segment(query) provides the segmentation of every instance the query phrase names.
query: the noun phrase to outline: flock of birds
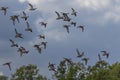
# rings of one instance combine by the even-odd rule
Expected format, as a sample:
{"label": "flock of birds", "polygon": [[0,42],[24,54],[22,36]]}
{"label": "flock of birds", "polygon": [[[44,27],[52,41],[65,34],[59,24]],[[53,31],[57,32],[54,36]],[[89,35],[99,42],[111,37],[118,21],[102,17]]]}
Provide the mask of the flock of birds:
{"label": "flock of birds", "polygon": [[[28,19],[30,16],[29,17],[25,11],[22,12],[23,15],[14,15],[10,16],[10,20],[12,21],[13,26],[16,26],[16,23],[20,23],[20,18],[24,20],[26,24],[26,28],[24,29],[27,33],[28,32],[32,33],[33,31],[33,30],[28,21]],[[40,42],[42,43],[34,44],[33,46],[40,54],[42,51],[42,49],[46,49],[47,44],[47,40],[46,42],[45,39],[46,39],[44,34],[41,34],[37,36],[39,39],[43,39],[44,41]],[[27,54],[29,53],[29,49],[28,51],[24,46],[18,45],[18,43],[12,39],[9,39],[9,40],[11,43],[11,47],[16,47],[17,48],[17,52],[20,53],[20,56],[24,56],[22,55]],[[24,39],[24,37],[22,33],[17,30],[19,29],[15,28],[14,27],[15,36],[13,37],[20,39]],[[6,16],[8,12],[9,7],[0,7],[0,11],[3,12],[4,16]],[[36,8],[30,3],[28,3],[29,7],[29,11],[34,11],[38,8]],[[6,65],[10,68],[8,69],[11,70],[11,63],[13,62],[7,62],[2,65]],[[40,25],[46,28],[47,24],[46,22],[39,22]]]}
{"label": "flock of birds", "polygon": [[[89,58],[87,56],[86,58],[84,52],[80,52],[78,48],[76,49],[77,57],[78,58],[82,59],[80,60],[83,61],[86,66],[88,63]],[[108,60],[109,56],[109,53],[106,51],[101,51],[100,50],[101,54],[98,54],[98,63],[101,64],[103,63],[101,62],[105,62],[104,61],[101,56],[102,53],[102,56],[106,57]],[[49,62],[49,66],[48,67],[50,71],[52,71],[56,72],[55,64]],[[64,58],[64,62],[68,62],[69,64],[74,65],[74,63],[73,63],[71,58]]]}
{"label": "flock of birds", "polygon": [[[72,26],[76,27],[82,30],[83,33],[84,31],[84,27],[85,26],[81,25],[77,26],[77,25],[77,22],[75,21],[70,21],[73,20],[69,17],[69,13],[65,12],[59,12],[55,11],[55,12],[57,16],[56,20],[61,20],[69,22],[69,24],[66,24],[62,26],[66,29],[67,33],[70,33],[69,27]],[[74,10],[76,9],[71,8],[72,11],[71,14],[72,15],[76,17],[78,12],[76,11]]]}
{"label": "flock of birds", "polygon": [[[65,28],[68,34],[69,32],[70,34],[70,29],[69,31],[70,26],[73,26],[78,28],[81,29],[82,32],[84,32],[84,26],[82,25],[77,26],[77,25],[76,21],[70,21],[73,19],[69,16],[71,15],[75,17],[79,14],[77,13],[79,12],[75,11],[75,9],[71,8],[72,11],[70,15],[70,13],[63,12],[59,12],[55,11],[56,17],[57,15],[56,20],[61,20],[66,21],[70,24],[67,24],[63,25],[63,28]],[[24,20],[26,24],[25,32],[26,31],[32,33],[33,31],[33,30],[28,21],[28,19],[30,16],[29,17],[25,11],[22,12],[23,15],[14,15],[10,16],[10,20],[11,20],[14,27],[16,25],[16,22],[19,23],[20,23],[20,19],[19,21],[20,18]],[[21,46],[18,45],[17,42],[12,39],[9,39],[9,40],[11,43],[11,47],[15,47],[17,48],[17,52],[19,52],[21,57],[22,56],[25,54],[28,54],[29,53],[29,49],[28,51],[25,47]],[[42,43],[34,44],[33,46],[40,54],[42,51],[42,49],[46,49],[47,43],[49,42],[45,41],[40,42]],[[87,65],[89,58],[85,57],[84,54],[85,56],[84,52],[80,52],[78,48],[76,49],[77,57],[77,58],[81,58],[82,62],[83,60],[86,66]],[[18,31],[17,28],[14,28],[15,34],[15,38],[19,38],[24,39],[23,34]],[[6,7],[2,7],[1,6],[0,11],[3,12],[4,16],[6,16],[8,12],[6,11],[10,8]],[[49,70],[56,71],[55,64],[49,62],[49,67],[48,65]],[[28,3],[29,7],[29,11],[34,11],[38,8],[34,7],[31,3]],[[39,22],[39,24],[45,28],[47,28],[48,23],[46,22]],[[103,57],[104,55],[107,59],[109,57],[109,53],[106,51],[101,51],[102,54],[103,52]],[[73,64],[71,58],[64,58],[64,62],[65,61],[71,64],[71,65]],[[38,35],[38,38],[41,39],[45,40],[46,38],[46,36],[42,34]],[[11,63],[13,62],[7,62],[2,65],[4,65],[8,66],[10,71],[11,69]],[[98,54],[99,62],[102,62],[102,59],[100,54]]]}

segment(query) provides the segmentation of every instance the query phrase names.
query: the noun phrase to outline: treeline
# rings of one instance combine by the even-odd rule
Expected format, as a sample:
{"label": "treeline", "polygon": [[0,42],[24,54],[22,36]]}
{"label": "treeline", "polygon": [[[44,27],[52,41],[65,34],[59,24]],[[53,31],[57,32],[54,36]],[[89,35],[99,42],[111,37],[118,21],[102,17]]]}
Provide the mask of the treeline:
{"label": "treeline", "polygon": [[[60,61],[59,65],[54,65],[56,64],[49,63],[48,67],[49,71],[53,72],[51,74],[51,79],[49,79],[45,76],[44,76],[41,74],[40,74],[39,70],[36,65],[28,64],[30,65],[24,65],[22,66],[18,69],[16,69],[16,72],[15,72],[11,75],[10,80],[120,80],[120,63],[118,62],[115,63],[111,65],[107,62],[103,60],[104,61],[97,61],[93,66],[85,65],[84,63],[80,62],[75,62],[70,59],[68,60],[64,59]],[[0,76],[0,80],[8,80],[8,77],[4,76]]]}

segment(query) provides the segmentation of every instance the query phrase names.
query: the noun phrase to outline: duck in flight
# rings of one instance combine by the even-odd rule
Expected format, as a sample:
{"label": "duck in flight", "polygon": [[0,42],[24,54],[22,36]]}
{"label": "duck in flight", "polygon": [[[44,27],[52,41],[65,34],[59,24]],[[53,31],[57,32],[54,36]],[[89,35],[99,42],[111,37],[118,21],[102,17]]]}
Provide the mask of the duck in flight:
{"label": "duck in flight", "polygon": [[41,34],[37,36],[41,39],[45,39],[45,35],[41,35]]}
{"label": "duck in flight", "polygon": [[24,16],[20,17],[26,21],[27,20],[29,16],[28,17],[24,11],[23,10],[23,15]]}
{"label": "duck in flight", "polygon": [[32,11],[36,10],[38,8],[32,7],[34,6],[30,3],[27,4],[30,6],[29,10]]}
{"label": "duck in flight", "polygon": [[46,29],[47,23],[43,22],[38,22],[42,25],[40,26],[44,26]]}
{"label": "duck in flight", "polygon": [[49,62],[49,63],[48,67],[50,71],[51,71],[51,70],[56,72],[55,67],[54,65],[56,64],[53,64]]}
{"label": "duck in flight", "polygon": [[44,47],[45,50],[46,48],[47,42],[41,42],[41,45],[45,46]]}
{"label": "duck in flight", "polygon": [[76,25],[76,22],[71,22],[71,26],[72,24],[75,28]]}
{"label": "duck in flight", "polygon": [[10,71],[11,71],[11,63],[13,62],[7,62],[2,65],[6,66],[4,65],[8,66]]}
{"label": "duck in flight", "polygon": [[30,28],[30,26],[28,22],[26,22],[27,26],[28,27],[24,30],[27,31],[32,32],[32,28]]}
{"label": "duck in flight", "polygon": [[77,12],[72,8],[71,7],[72,11],[71,15],[77,16]]}
{"label": "duck in flight", "polygon": [[18,21],[16,22],[21,23],[19,21],[19,17],[18,19],[19,15],[12,15],[14,16],[10,16],[10,21],[11,19],[13,21],[13,25],[15,25],[15,21]]}
{"label": "duck in flight", "polygon": [[18,47],[18,44],[16,43],[11,39],[8,40],[12,43],[11,47]]}
{"label": "duck in flight", "polygon": [[84,26],[80,25],[81,26],[76,27],[82,29],[82,32],[84,32]]}
{"label": "duck in flight", "polygon": [[21,46],[20,49],[19,47],[17,52],[20,52],[20,56],[24,55],[22,54],[27,54],[29,51],[25,49],[25,48]]}
{"label": "duck in flight", "polygon": [[65,25],[62,27],[66,28],[67,32],[68,33],[69,33],[69,29],[70,25]]}
{"label": "duck in flight", "polygon": [[107,59],[109,57],[109,53],[106,51],[100,51],[103,52],[103,56],[106,56]]}
{"label": "duck in flight", "polygon": [[15,37],[16,38],[20,38],[24,39],[22,35],[22,33],[18,33],[18,32],[16,28],[14,29],[16,34]]}
{"label": "duck in flight", "polygon": [[64,62],[65,61],[71,64],[72,65],[73,64],[71,58],[64,58]]}
{"label": "duck in flight", "polygon": [[3,11],[4,15],[6,15],[8,7],[1,7],[1,9],[0,10]]}
{"label": "duck in flight", "polygon": [[89,58],[82,58],[82,61],[86,62],[85,63],[85,65],[87,65]]}
{"label": "duck in flight", "polygon": [[84,56],[84,52],[80,53],[80,52],[77,47],[76,51],[78,55],[77,57],[80,58]]}
{"label": "duck in flight", "polygon": [[35,48],[37,49],[40,54],[42,51],[42,47],[39,46],[41,45],[35,44],[34,47]]}

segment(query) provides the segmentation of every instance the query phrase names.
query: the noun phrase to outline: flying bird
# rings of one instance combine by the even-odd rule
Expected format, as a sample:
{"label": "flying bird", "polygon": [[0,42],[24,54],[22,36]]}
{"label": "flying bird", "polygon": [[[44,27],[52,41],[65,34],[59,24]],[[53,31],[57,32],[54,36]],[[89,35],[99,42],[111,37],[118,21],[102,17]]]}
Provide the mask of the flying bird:
{"label": "flying bird", "polygon": [[16,38],[20,38],[24,39],[22,35],[22,33],[18,33],[16,28],[14,29],[16,34],[15,37]]}
{"label": "flying bird", "polygon": [[62,27],[66,28],[67,32],[68,33],[69,33],[69,29],[70,25],[65,25]]}
{"label": "flying bird", "polygon": [[77,16],[77,12],[72,8],[71,7],[72,11],[71,15]]}
{"label": "flying bird", "polygon": [[85,63],[85,65],[87,65],[89,58],[82,58],[82,61],[86,62]]}
{"label": "flying bird", "polygon": [[44,47],[45,50],[46,48],[46,46],[48,42],[41,42],[41,45],[45,46]]}
{"label": "flying bird", "polygon": [[18,47],[18,44],[16,43],[11,39],[8,40],[12,43],[11,47]]}
{"label": "flying bird", "polygon": [[68,17],[68,14],[70,13],[61,12],[64,17]]}
{"label": "flying bird", "polygon": [[47,23],[43,22],[38,22],[42,25],[40,26],[44,26],[46,29]]}
{"label": "flying bird", "polygon": [[4,12],[4,15],[6,15],[8,7],[1,7],[1,9],[0,10]]}
{"label": "flying bird", "polygon": [[10,21],[11,19],[13,21],[13,25],[15,25],[15,21],[18,21],[16,22],[21,23],[19,21],[19,17],[18,19],[19,15],[12,15],[14,16],[10,16]]}
{"label": "flying bird", "polygon": [[23,15],[24,16],[20,17],[26,21],[27,20],[29,16],[28,17],[24,11],[23,10]]}
{"label": "flying bird", "polygon": [[102,59],[99,53],[98,56],[99,61],[102,61]]}
{"label": "flying bird", "polygon": [[76,22],[71,22],[71,26],[72,24],[75,28],[76,25]]}
{"label": "flying bird", "polygon": [[27,54],[29,51],[25,49],[25,48],[21,46],[20,49],[21,47],[22,52]]}
{"label": "flying bird", "polygon": [[28,22],[26,22],[27,26],[28,27],[24,30],[27,31],[32,32],[32,28],[30,28],[30,26]]}
{"label": "flying bird", "polygon": [[36,10],[38,8],[32,7],[34,6],[30,3],[27,4],[30,6],[29,10],[32,11]]}
{"label": "flying bird", "polygon": [[99,59],[98,63],[101,64],[103,61],[99,53],[98,55],[98,59]]}
{"label": "flying bird", "polygon": [[22,56],[24,54],[21,48],[18,48],[17,52],[20,52],[20,56]]}
{"label": "flying bird", "polygon": [[51,71],[51,70],[56,72],[55,67],[54,65],[56,64],[53,64],[49,62],[49,63],[48,67],[50,71]]}
{"label": "flying bird", "polygon": [[81,26],[76,27],[82,29],[82,32],[84,32],[84,26],[80,25]]}
{"label": "flying bird", "polygon": [[66,21],[70,22],[71,18],[67,15],[70,13],[67,13],[61,12],[63,16],[63,20]]}
{"label": "flying bird", "polygon": [[2,65],[6,66],[4,65],[8,66],[10,71],[11,71],[11,63],[13,62],[7,62]]}
{"label": "flying bird", "polygon": [[19,15],[13,15],[14,19],[19,23],[20,23],[19,19]]}
{"label": "flying bird", "polygon": [[17,51],[18,52],[20,52],[20,56],[24,55],[22,54],[27,54],[29,51],[24,48],[25,47],[20,46]]}
{"label": "flying bird", "polygon": [[103,56],[106,56],[107,59],[109,57],[109,53],[106,51],[100,51],[103,52]]}
{"label": "flying bird", "polygon": [[64,58],[64,62],[65,61],[71,64],[72,65],[73,64],[71,58]]}
{"label": "flying bird", "polygon": [[34,47],[35,48],[37,49],[40,54],[42,51],[42,47],[39,46],[41,45],[35,44]]}
{"label": "flying bird", "polygon": [[14,16],[10,16],[10,20],[12,20],[14,27],[15,25],[15,20]]}
{"label": "flying bird", "polygon": [[76,51],[78,55],[77,57],[80,58],[83,56],[84,56],[84,52],[80,53],[80,52],[77,47]]}
{"label": "flying bird", "polygon": [[45,35],[39,35],[37,36],[41,39],[45,39]]}

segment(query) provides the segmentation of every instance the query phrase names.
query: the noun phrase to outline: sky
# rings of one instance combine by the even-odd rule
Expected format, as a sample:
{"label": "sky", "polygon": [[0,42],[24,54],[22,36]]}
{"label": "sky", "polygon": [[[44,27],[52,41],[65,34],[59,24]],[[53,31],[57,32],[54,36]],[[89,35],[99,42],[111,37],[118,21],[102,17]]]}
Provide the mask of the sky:
{"label": "sky", "polygon": [[[110,55],[108,59],[104,58],[106,57],[101,57],[110,63],[111,64],[120,61],[119,55],[120,57],[120,35],[119,37],[120,29],[120,0],[0,0],[0,7],[6,6],[8,9],[6,16],[4,16],[2,11],[0,11],[0,75],[5,75],[9,76],[14,73],[16,69],[24,65],[32,64],[37,65],[40,70],[40,74],[50,77],[49,74],[53,73],[48,70],[48,64],[49,62],[54,63],[58,65],[59,61],[63,60],[63,57],[70,58],[74,61],[80,61],[80,59],[76,58],[77,55],[76,50],[77,47],[80,51],[85,52],[85,57],[89,57],[89,61],[88,65],[91,65],[95,63],[98,59],[98,53],[103,54],[99,51],[101,51],[105,50],[109,52]],[[84,32],[83,32],[77,28],[72,26],[70,26],[70,31],[69,35],[63,27],[63,25],[68,24],[70,24],[70,22],[66,22],[61,20],[56,20],[57,15],[56,15],[55,11],[60,12],[68,12],[71,19],[71,21],[76,21],[78,26],[83,24],[85,28]],[[16,14],[21,16],[24,10],[29,17],[27,21],[30,23],[30,27],[34,30],[33,31],[32,33],[24,31],[26,25],[25,21],[20,18],[20,23],[16,22],[15,26],[13,25],[11,19],[10,21],[10,16],[14,15]],[[9,39],[13,39],[16,42],[21,46],[24,46],[28,51],[29,49],[29,53],[24,55],[21,58],[17,50],[17,48],[12,48]],[[43,41],[47,41],[47,48],[43,50],[41,54],[37,52],[33,45],[41,42]],[[21,39],[15,38],[15,33],[14,28],[15,28],[24,35],[24,39]],[[13,71],[9,71],[7,67],[2,65],[3,63],[11,61],[12,62],[11,66]],[[28,3],[30,3],[34,5],[37,9],[34,11],[29,11],[29,7]],[[69,14],[72,12],[71,8],[73,8],[78,12],[76,17]],[[47,22],[47,28],[45,28],[38,23],[42,21]],[[44,34],[46,38],[45,40],[42,40],[38,38],[39,33],[40,34]]]}

